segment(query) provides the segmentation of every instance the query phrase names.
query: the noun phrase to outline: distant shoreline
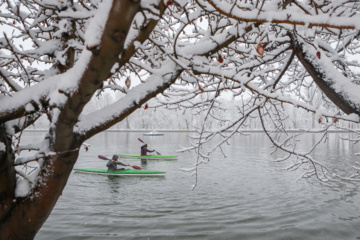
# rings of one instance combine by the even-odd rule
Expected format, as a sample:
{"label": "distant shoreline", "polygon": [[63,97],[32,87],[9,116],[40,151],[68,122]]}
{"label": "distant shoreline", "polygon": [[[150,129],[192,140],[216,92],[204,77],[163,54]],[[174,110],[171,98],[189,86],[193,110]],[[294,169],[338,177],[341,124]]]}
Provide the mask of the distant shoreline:
{"label": "distant shoreline", "polygon": [[[154,130],[146,129],[109,129],[102,132],[141,132],[148,133],[146,132],[151,132]],[[323,130],[321,129],[313,129],[309,130],[299,129],[287,129],[286,132],[298,132],[315,133],[319,133]],[[166,130],[155,130],[155,132],[163,133],[168,132],[196,132],[195,130],[175,129],[170,129]],[[241,130],[241,132],[246,133],[264,133],[264,130],[260,129],[243,129],[245,130]],[[343,130],[331,129],[326,131],[329,131],[327,132],[342,133],[340,132],[347,133],[351,133],[351,131],[347,130]],[[48,129],[26,129],[25,132],[44,132],[48,131]],[[353,129],[353,131],[360,131],[360,129]],[[229,130],[225,132],[231,132],[231,130]]]}

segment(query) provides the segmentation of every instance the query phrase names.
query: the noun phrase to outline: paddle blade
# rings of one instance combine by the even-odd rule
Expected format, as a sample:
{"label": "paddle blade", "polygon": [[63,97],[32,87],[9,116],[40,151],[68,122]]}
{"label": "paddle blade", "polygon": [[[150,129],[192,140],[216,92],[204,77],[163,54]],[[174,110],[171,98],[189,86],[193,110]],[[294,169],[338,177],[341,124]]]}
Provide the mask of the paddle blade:
{"label": "paddle blade", "polygon": [[139,141],[143,143],[145,143],[142,139],[138,138]]}
{"label": "paddle blade", "polygon": [[157,155],[161,155],[159,152],[155,151],[157,154]]}
{"label": "paddle blade", "polygon": [[143,168],[140,167],[135,165],[131,165],[132,168],[140,170]]}
{"label": "paddle blade", "polygon": [[103,160],[111,160],[106,157],[102,155],[98,155],[98,159],[99,158]]}

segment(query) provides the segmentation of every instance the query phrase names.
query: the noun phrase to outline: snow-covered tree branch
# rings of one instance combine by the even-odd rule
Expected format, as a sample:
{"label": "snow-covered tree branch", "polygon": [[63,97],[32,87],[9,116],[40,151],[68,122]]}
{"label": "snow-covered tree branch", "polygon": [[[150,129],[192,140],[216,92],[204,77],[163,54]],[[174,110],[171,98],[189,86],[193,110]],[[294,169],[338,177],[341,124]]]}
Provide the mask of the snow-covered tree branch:
{"label": "snow-covered tree branch", "polygon": [[[299,150],[292,142],[298,135],[289,137],[287,124],[294,118],[296,109],[311,114],[313,124],[318,124],[325,139],[328,130],[341,127],[339,121],[358,124],[360,112],[360,64],[357,59],[359,54],[360,4],[356,1],[341,0],[337,1],[321,0],[316,1],[282,0],[265,1],[219,0],[204,1],[170,0],[151,0],[147,1],[129,0],[84,0],[65,1],[5,0],[0,3],[0,182],[0,209],[0,237],[15,239],[32,239],[48,216],[65,186],[82,146],[86,140],[128,118],[136,109],[166,108],[186,112],[201,126],[195,126],[199,133],[187,150],[196,150],[199,158],[194,168],[210,159],[211,152],[221,148],[232,135],[242,133],[242,129],[263,128],[276,148],[285,152],[285,157],[278,161],[285,161],[293,156],[298,159],[287,169],[292,170],[307,165],[302,177],[317,176],[321,181],[336,177],[348,180],[358,180],[356,163],[348,177],[336,175],[322,162],[312,157],[313,148],[305,152]],[[48,133],[40,143],[21,145],[21,132],[46,117]],[[106,100],[107,93],[118,93],[114,102],[107,106],[95,109],[88,108],[92,102]],[[209,152],[201,152],[201,146],[217,137],[221,139]],[[20,154],[28,149],[33,156],[24,157]],[[229,99],[232,104],[223,104],[222,97]],[[305,134],[310,129],[302,129]],[[352,130],[358,136],[359,132]]]}

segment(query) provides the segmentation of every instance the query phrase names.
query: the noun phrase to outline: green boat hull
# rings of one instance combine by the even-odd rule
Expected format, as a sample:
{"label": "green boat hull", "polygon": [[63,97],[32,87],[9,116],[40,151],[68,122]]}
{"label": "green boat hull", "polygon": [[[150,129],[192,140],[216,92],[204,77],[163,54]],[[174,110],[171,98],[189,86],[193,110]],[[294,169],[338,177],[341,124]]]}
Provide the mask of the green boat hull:
{"label": "green boat hull", "polygon": [[146,170],[130,169],[115,171],[107,171],[107,169],[91,168],[77,168],[73,170],[76,172],[77,172],[93,174],[98,174],[116,176],[164,176],[165,174],[165,172],[160,171]]}
{"label": "green boat hull", "polygon": [[176,160],[177,158],[177,156],[165,155],[146,155],[144,156],[136,154],[119,154],[120,159],[121,158],[138,159],[155,160]]}

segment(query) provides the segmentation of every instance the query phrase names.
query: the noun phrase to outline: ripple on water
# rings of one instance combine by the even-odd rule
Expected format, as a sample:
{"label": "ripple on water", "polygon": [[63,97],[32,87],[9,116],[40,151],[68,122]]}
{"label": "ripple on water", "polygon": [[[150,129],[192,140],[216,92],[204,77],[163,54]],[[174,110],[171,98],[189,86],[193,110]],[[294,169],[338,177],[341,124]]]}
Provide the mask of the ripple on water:
{"label": "ripple on water", "polygon": [[[179,156],[177,161],[166,162],[160,161],[147,163],[146,168],[167,171],[166,178],[122,178],[82,174],[72,174],[64,191],[51,215],[35,240],[70,240],[126,239],[153,240],[183,239],[196,240],[243,239],[250,240],[315,239],[334,240],[359,238],[360,215],[359,213],[360,199],[358,195],[358,184],[344,183],[331,185],[319,182],[315,179],[296,181],[298,173],[281,171],[281,165],[268,161],[271,151],[270,145],[258,136],[253,137],[237,137],[235,144],[229,146],[227,150],[228,158],[224,159],[219,152],[208,164],[200,167],[197,185],[194,191],[190,190],[195,180],[189,173],[178,169],[193,166],[196,156],[187,153]],[[100,162],[87,152],[79,155],[79,165],[89,167],[104,167],[104,161]],[[115,134],[112,139],[122,145],[135,149],[138,145],[136,134],[130,133],[127,142]],[[92,144],[106,153],[115,151],[100,141],[94,140]],[[169,133],[169,142],[184,139]],[[162,141],[164,148],[174,146]],[[141,165],[140,161],[131,161],[135,165]],[[186,145],[186,139],[178,145]]]}

